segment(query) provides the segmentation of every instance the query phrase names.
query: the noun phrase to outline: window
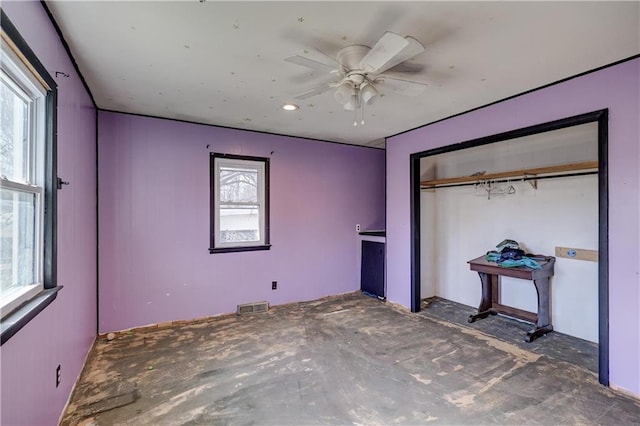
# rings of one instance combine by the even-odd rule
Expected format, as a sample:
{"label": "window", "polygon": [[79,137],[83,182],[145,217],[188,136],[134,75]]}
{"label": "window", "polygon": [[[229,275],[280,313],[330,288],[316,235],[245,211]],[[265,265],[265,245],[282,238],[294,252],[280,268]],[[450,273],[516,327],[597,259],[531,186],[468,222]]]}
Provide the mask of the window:
{"label": "window", "polygon": [[262,158],[211,153],[211,230],[210,253],[256,250],[269,250],[269,158]]}
{"label": "window", "polygon": [[55,141],[53,128],[55,121],[55,83],[17,32],[4,13],[2,13],[2,41],[0,49],[0,266],[0,312],[1,338],[2,344],[55,298],[55,225],[55,194],[54,175]]}

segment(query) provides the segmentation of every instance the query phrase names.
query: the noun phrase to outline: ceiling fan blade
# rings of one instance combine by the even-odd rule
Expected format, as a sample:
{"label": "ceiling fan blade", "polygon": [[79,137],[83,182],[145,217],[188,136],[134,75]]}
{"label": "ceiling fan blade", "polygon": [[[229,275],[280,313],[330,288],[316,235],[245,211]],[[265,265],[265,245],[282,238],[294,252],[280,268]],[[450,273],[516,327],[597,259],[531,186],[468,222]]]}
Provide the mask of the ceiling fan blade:
{"label": "ceiling fan blade", "polygon": [[373,47],[362,59],[360,63],[360,68],[364,70],[365,72],[376,73],[397,55],[405,49],[409,45],[409,41],[403,37],[393,32],[385,32],[381,38],[376,43]]}
{"label": "ceiling fan blade", "polygon": [[304,91],[296,94],[293,99],[303,100],[325,92],[333,88],[328,84],[323,84],[325,85],[318,86]]}
{"label": "ceiling fan blade", "polygon": [[323,84],[331,84],[341,80],[343,77],[343,75],[333,70],[329,73],[324,73],[320,74],[314,71],[307,70],[302,73],[293,76],[288,80],[292,83],[299,85],[304,85],[300,87],[307,87],[311,85],[319,86]]}
{"label": "ceiling fan blade", "polygon": [[427,83],[399,78],[384,74],[375,81],[376,86],[380,85],[381,89],[388,89],[400,95],[417,96],[421,94],[426,89]]}
{"label": "ceiling fan blade", "polygon": [[385,64],[376,71],[377,73],[381,73],[412,58],[416,56],[424,51],[424,47],[419,41],[412,37],[409,36],[404,38],[408,43],[406,47]]}
{"label": "ceiling fan blade", "polygon": [[298,54],[284,59],[285,61],[306,67],[315,70],[323,72],[330,72],[335,70],[339,68],[339,64],[333,59],[321,52],[314,49],[314,53],[318,53],[312,57],[303,56]]}
{"label": "ceiling fan blade", "polygon": [[402,73],[406,75],[409,74],[418,74],[424,72],[427,67],[423,64],[408,62],[403,62],[399,64],[389,68],[388,69],[394,73]]}

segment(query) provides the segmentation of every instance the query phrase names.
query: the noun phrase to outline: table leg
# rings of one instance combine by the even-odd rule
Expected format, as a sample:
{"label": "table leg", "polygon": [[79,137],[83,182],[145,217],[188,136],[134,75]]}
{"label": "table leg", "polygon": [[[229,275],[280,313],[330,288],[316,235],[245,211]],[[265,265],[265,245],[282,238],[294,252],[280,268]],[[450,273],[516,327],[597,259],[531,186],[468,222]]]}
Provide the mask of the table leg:
{"label": "table leg", "polygon": [[553,331],[553,326],[551,325],[550,304],[550,282],[549,277],[538,279],[533,281],[537,292],[538,303],[537,320],[535,328],[527,333],[525,341],[530,342],[543,335]]}
{"label": "table leg", "polygon": [[478,272],[482,286],[482,295],[477,314],[470,315],[468,319],[468,323],[472,323],[479,319],[483,319],[490,315],[495,315],[498,313],[491,309],[493,298],[493,284],[494,280],[498,280],[496,276],[482,272]]}

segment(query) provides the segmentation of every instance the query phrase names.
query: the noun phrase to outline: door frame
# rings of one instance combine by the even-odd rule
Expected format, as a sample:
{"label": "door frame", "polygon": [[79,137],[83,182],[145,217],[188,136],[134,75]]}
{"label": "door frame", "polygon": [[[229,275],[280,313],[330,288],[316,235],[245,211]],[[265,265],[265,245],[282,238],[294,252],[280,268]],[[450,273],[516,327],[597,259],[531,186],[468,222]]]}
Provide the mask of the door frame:
{"label": "door frame", "polygon": [[609,296],[608,271],[608,108],[596,111],[500,133],[416,153],[410,155],[410,190],[411,274],[411,312],[420,312],[421,290],[420,245],[421,232],[420,225],[420,159],[430,156],[490,144],[507,140],[593,122],[598,122],[598,229],[599,245],[598,268],[598,325],[599,329],[598,356],[598,369],[599,383],[609,386]]}

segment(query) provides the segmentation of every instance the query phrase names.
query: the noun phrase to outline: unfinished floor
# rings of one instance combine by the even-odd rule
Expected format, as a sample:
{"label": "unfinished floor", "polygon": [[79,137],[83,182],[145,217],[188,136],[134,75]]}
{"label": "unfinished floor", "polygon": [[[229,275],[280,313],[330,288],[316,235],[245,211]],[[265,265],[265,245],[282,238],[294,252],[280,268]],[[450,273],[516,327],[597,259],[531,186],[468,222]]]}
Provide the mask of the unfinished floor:
{"label": "unfinished floor", "polygon": [[542,336],[532,342],[526,342],[525,337],[527,332],[534,328],[534,324],[499,315],[486,317],[471,324],[467,321],[470,315],[479,312],[476,308],[471,307],[445,299],[437,297],[423,299],[420,315],[425,315],[475,329],[496,338],[513,344],[523,349],[558,360],[565,361],[587,369],[596,374],[598,373],[598,344],[557,332],[553,332]]}
{"label": "unfinished floor", "polygon": [[355,293],[308,302],[274,307],[266,314],[227,315],[189,324],[120,334],[113,340],[98,339],[63,417],[62,424],[128,425],[149,424],[177,425],[258,424],[287,425],[336,424],[378,425],[399,424],[599,424],[622,425],[640,423],[640,402],[600,385],[595,374],[588,369],[496,338],[470,327],[445,321],[434,316],[412,314],[399,307]]}

